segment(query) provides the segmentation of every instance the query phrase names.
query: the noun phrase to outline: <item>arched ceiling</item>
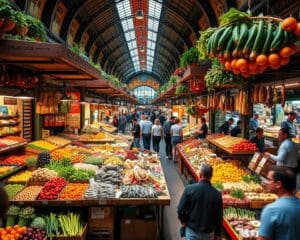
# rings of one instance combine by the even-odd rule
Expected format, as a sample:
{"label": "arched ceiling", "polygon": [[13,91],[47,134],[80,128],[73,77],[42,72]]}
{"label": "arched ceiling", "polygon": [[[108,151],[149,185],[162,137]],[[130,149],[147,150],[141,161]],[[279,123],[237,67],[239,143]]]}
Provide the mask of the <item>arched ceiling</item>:
{"label": "arched ceiling", "polygon": [[[25,6],[22,0],[14,0],[17,4],[33,15],[37,15],[31,8],[38,2],[45,2],[38,15],[50,31],[54,32],[57,38],[69,45],[75,42],[80,44],[95,62],[99,62],[104,71],[117,77],[123,82],[128,83],[135,77],[141,73],[146,73],[154,78],[161,84],[166,82],[179,63],[180,55],[189,48],[193,46],[199,37],[199,31],[218,24],[218,16],[232,7],[242,7],[249,1],[245,0],[161,0],[49,0],[40,1],[27,0]],[[139,9],[143,10],[145,15],[143,20],[137,20],[134,13]],[[133,29],[128,25],[124,30],[124,23],[132,21]],[[131,40],[125,41],[130,34]],[[145,46],[144,51],[141,51],[141,46]]]}

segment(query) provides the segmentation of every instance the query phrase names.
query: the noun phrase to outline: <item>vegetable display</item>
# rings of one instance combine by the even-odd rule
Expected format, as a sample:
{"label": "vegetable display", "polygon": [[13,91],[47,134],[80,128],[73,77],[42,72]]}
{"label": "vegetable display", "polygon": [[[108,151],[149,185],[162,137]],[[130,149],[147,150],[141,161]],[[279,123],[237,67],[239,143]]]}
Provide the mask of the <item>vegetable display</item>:
{"label": "vegetable display", "polygon": [[40,193],[38,197],[38,200],[54,200],[58,198],[58,195],[66,184],[67,183],[65,179],[61,177],[55,177],[57,178],[53,178],[46,183]]}
{"label": "vegetable display", "polygon": [[[281,19],[269,17],[250,17],[243,13],[238,11],[231,15],[234,19],[225,16],[226,20],[223,21],[225,24],[216,29],[206,42],[206,54],[211,58],[218,58],[224,66],[225,70],[230,71],[237,75],[240,75],[246,78],[251,75],[260,74],[269,68],[273,69],[277,69],[284,65],[288,64],[290,56],[298,51],[298,48],[293,44],[299,35],[298,25],[295,19],[291,17],[283,20]],[[240,14],[242,18],[235,18]]]}

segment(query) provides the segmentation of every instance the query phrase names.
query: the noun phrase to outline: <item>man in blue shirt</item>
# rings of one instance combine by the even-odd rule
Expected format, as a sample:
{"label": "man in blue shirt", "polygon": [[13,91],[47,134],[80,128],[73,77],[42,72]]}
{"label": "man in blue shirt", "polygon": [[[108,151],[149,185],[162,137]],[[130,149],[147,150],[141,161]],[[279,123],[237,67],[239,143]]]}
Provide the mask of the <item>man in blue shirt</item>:
{"label": "man in blue shirt", "polygon": [[143,143],[144,149],[146,149],[150,150],[151,137],[152,123],[152,122],[148,120],[148,116],[146,114],[145,119],[141,124],[141,132]]}
{"label": "man in blue shirt", "polygon": [[287,119],[281,123],[281,128],[285,128],[289,129],[290,136],[292,137],[296,137],[297,133],[296,125],[295,125],[294,121],[297,115],[296,112],[290,111],[292,112],[289,112]]}
{"label": "man in blue shirt", "polygon": [[276,161],[276,165],[281,166],[290,167],[296,174],[297,170],[297,161],[298,153],[296,145],[290,140],[289,135],[289,129],[284,128],[280,128],[278,135],[278,138],[281,143],[277,153],[277,155],[274,155],[269,153],[265,153],[265,155],[269,156],[272,160]]}
{"label": "man in blue shirt", "polygon": [[263,210],[261,216],[261,225],[259,231],[259,235],[258,240],[300,240],[300,229],[299,225],[300,221],[300,200],[294,196],[294,192],[296,187],[296,176],[293,171],[287,168],[275,166],[270,169],[267,176],[266,187],[268,191],[274,193],[278,195],[279,199],[272,203],[267,205]]}

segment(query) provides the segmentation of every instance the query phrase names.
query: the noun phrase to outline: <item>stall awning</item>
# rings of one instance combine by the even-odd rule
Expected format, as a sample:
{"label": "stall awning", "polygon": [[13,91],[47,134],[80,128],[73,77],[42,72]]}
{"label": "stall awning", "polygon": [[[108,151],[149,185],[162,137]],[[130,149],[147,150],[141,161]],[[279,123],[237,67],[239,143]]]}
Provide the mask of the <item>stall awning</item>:
{"label": "stall awning", "polygon": [[0,40],[0,60],[1,64],[8,64],[17,65],[23,68],[30,69],[44,75],[51,79],[62,80],[90,80],[101,79],[101,73],[94,67],[82,58],[63,45],[62,44],[33,42],[14,40]]}

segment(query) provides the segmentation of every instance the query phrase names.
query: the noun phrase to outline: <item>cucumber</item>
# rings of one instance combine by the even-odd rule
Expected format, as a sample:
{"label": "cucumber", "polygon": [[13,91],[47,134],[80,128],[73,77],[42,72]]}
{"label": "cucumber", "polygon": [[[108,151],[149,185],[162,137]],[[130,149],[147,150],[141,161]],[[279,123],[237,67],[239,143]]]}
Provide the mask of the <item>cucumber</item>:
{"label": "cucumber", "polygon": [[261,53],[263,54],[267,54],[265,53],[269,52],[271,43],[273,39],[273,26],[271,22],[269,22],[268,25],[267,30],[267,34],[263,47]]}
{"label": "cucumber", "polygon": [[247,24],[243,23],[240,26],[240,35],[238,40],[237,45],[234,51],[233,52],[233,57],[237,57],[238,56],[240,51],[243,47],[247,39],[248,35],[248,28]]}
{"label": "cucumber", "polygon": [[226,28],[223,32],[219,40],[218,39],[218,43],[217,50],[219,51],[223,49],[225,44],[226,44],[232,33],[232,28],[234,27],[230,26]]}
{"label": "cucumber", "polygon": [[233,38],[232,34],[228,41],[224,52],[224,58],[225,60],[229,60],[231,57],[232,52],[234,44]]}
{"label": "cucumber", "polygon": [[255,40],[250,56],[250,60],[252,61],[255,60],[262,47],[263,42],[264,44],[265,36],[265,31],[264,26],[265,28],[264,20],[260,20],[262,21],[259,21],[257,34]]}
{"label": "cucumber", "polygon": [[211,49],[214,55],[217,56],[217,53],[218,41],[222,35],[224,30],[225,30],[225,27],[224,27],[220,29],[215,32],[213,36],[214,36],[214,37],[212,41],[212,49]]}
{"label": "cucumber", "polygon": [[270,51],[273,52],[278,49],[282,42],[283,42],[284,38],[284,30],[282,28],[282,24],[281,21],[277,27],[276,34],[272,42],[270,47]]}
{"label": "cucumber", "polygon": [[232,35],[233,41],[236,45],[237,44],[239,39],[240,33],[240,25],[238,24],[234,26],[233,29]]}
{"label": "cucumber", "polygon": [[251,28],[250,29],[248,36],[248,39],[244,46],[243,51],[242,51],[244,55],[249,55],[251,49],[254,43],[257,32],[258,29],[257,24],[253,24]]}

